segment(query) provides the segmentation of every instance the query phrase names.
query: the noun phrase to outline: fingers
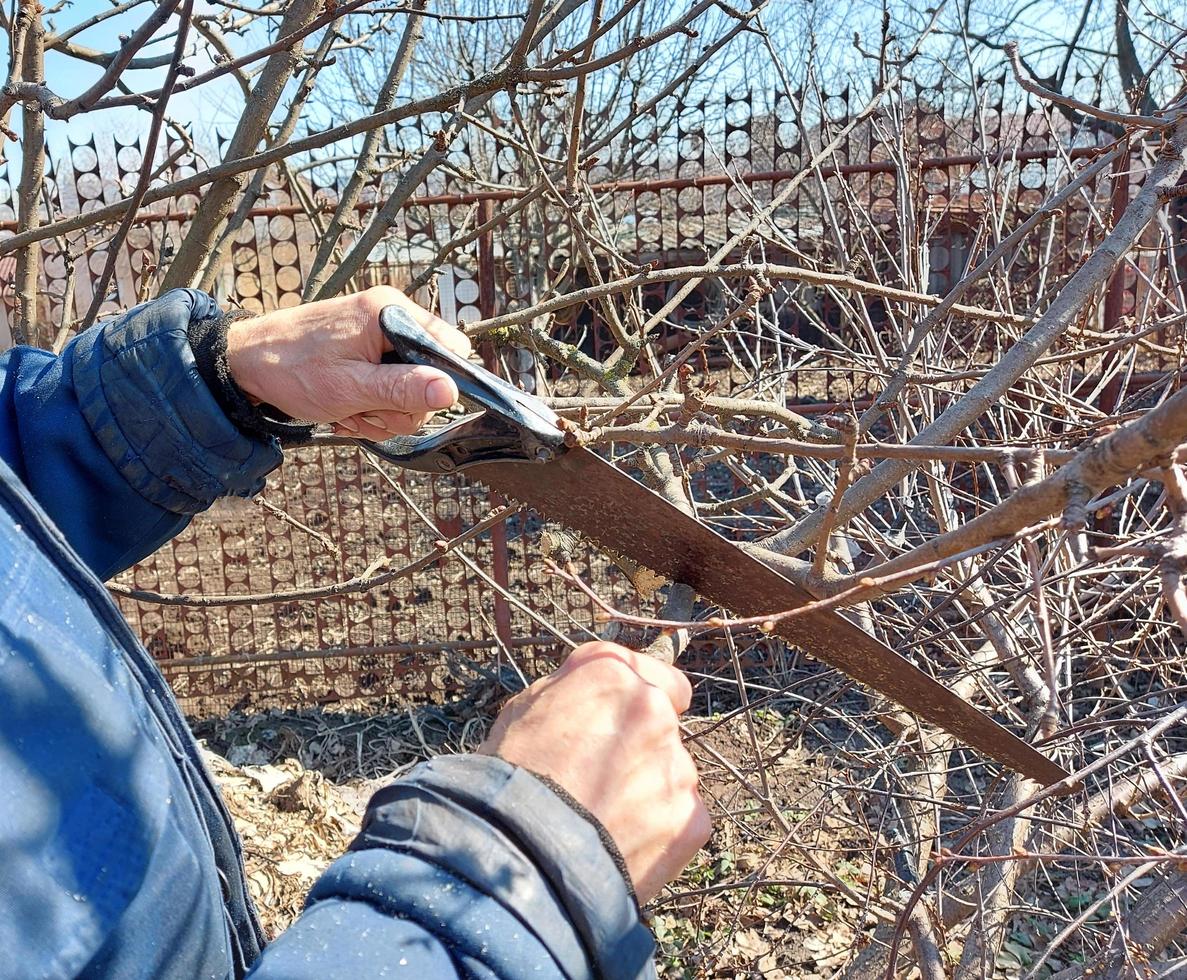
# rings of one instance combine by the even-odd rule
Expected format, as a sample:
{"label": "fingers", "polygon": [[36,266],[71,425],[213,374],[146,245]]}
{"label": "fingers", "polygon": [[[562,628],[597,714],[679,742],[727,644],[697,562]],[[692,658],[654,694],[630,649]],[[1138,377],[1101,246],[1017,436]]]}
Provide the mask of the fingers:
{"label": "fingers", "polygon": [[274,406],[297,420],[334,423],[339,432],[374,440],[412,434],[434,412],[450,407],[458,398],[456,383],[444,373],[430,368],[380,363],[386,343],[378,321],[383,308],[397,304],[447,348],[465,357],[470,353],[470,343],[461,332],[416,304],[392,287],[375,287],[362,292],[274,311],[250,322],[230,324],[227,337],[227,361],[232,377],[251,397]]}
{"label": "fingers", "polygon": [[[451,325],[414,302],[394,287],[382,285],[370,288],[363,295],[368,305],[373,308],[375,322],[378,323],[378,314],[385,306],[396,305],[407,311],[418,324],[432,334],[434,338],[459,356],[468,357],[472,352],[472,347],[468,338],[455,326]],[[386,350],[391,347],[385,343]]]}
{"label": "fingers", "polygon": [[[456,383],[447,374],[430,368],[402,365],[356,363],[353,376],[354,397],[349,399],[351,414],[335,423],[339,431],[356,437],[379,441],[398,435],[412,435],[425,424],[434,412],[449,408],[459,399]],[[415,303],[393,286],[375,286],[356,296],[365,310],[364,319],[377,327],[380,311],[390,305],[399,306],[441,343],[456,354],[465,357],[471,353],[471,344],[463,333]],[[385,339],[380,337],[383,348],[390,349]]]}
{"label": "fingers", "polygon": [[335,423],[335,431],[348,436],[381,442],[398,435],[412,435],[428,421],[429,416],[425,414],[415,415],[393,411],[374,410],[345,418]]}
{"label": "fingers", "polygon": [[631,670],[646,683],[660,689],[668,698],[675,711],[679,714],[687,710],[691,702],[692,692],[691,685],[684,673],[651,657],[612,643],[595,642],[582,645],[572,652],[558,672],[563,673],[591,662],[603,659],[609,659],[619,662]]}
{"label": "fingers", "polygon": [[576,649],[557,672],[536,682],[505,705],[478,751],[500,756],[508,762],[555,780],[601,822],[619,847],[640,900],[646,902],[678,875],[710,834],[710,817],[698,792],[697,765],[682,742],[676,712],[687,707],[691,692],[687,679],[674,668],[614,644],[593,642]]}
{"label": "fingers", "polygon": [[664,886],[679,876],[712,835],[712,818],[695,790],[687,796],[687,806],[673,807],[666,815],[672,830],[672,834],[664,850],[636,874],[631,875],[640,904],[645,905],[660,895]]}
{"label": "fingers", "polygon": [[426,417],[450,406],[457,400],[457,386],[451,377],[433,368],[411,367],[407,364],[378,364],[356,363],[354,367],[354,396],[350,399],[357,407],[351,415],[374,415],[376,419],[394,421],[393,414]]}
{"label": "fingers", "polygon": [[638,899],[644,905],[658,897],[664,886],[679,876],[712,835],[712,817],[694,788],[685,797],[682,805],[673,806],[667,815],[672,827],[673,833],[664,850],[633,879]]}
{"label": "fingers", "polygon": [[689,853],[688,860],[702,847],[707,843],[712,835],[713,827],[712,817],[698,790],[693,788],[692,795],[694,802],[692,811],[685,827],[685,845]]}

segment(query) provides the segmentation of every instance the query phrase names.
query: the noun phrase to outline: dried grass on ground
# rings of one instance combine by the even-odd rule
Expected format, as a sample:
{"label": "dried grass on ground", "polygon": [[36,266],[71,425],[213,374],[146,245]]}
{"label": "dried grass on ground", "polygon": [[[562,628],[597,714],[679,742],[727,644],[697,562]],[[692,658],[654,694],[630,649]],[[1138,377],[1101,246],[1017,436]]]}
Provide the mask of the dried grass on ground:
{"label": "dried grass on ground", "polygon": [[[444,706],[405,707],[356,703],[290,712],[275,710],[202,721],[195,727],[208,748],[208,757],[244,841],[249,884],[269,935],[280,933],[300,911],[306,892],[323,869],[347,848],[373,791],[428,756],[473,749],[481,740],[494,713],[491,706],[472,699]],[[737,782],[708,752],[700,751],[704,791],[718,817],[713,840],[689,869],[650,910],[649,922],[658,939],[660,971],[665,977],[823,977],[846,958],[862,925],[861,910],[834,891],[807,880],[793,854],[780,854],[765,815],[740,796]],[[811,840],[820,857],[860,887],[870,881],[870,870],[858,849],[849,847],[845,828],[852,823],[844,799],[823,785],[828,766],[785,733],[791,732],[779,711],[765,711],[756,720],[775,803],[795,821],[802,837]],[[751,770],[752,744],[741,716],[725,723],[703,714],[687,722],[693,731],[712,728],[704,742],[732,764]]]}

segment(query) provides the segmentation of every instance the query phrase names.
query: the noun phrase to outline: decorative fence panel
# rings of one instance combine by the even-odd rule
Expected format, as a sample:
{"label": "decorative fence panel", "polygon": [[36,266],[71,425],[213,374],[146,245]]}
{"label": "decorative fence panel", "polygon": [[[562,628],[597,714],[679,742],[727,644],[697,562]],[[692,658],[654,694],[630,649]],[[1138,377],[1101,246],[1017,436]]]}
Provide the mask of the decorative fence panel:
{"label": "decorative fence panel", "polygon": [[[919,89],[902,119],[912,165],[904,171],[881,127],[855,126],[830,165],[801,178],[800,170],[820,141],[820,128],[803,128],[785,98],[737,97],[716,106],[672,102],[634,120],[592,177],[622,254],[661,266],[701,263],[796,180],[758,252],[762,260],[848,269],[863,265],[857,242],[879,235],[906,261],[920,262],[928,292],[945,293],[987,246],[978,236],[984,214],[998,210],[998,226],[1009,229],[1034,211],[1067,171],[1068,160],[1098,153],[1097,147],[1062,132],[1056,147],[1049,117],[1033,105],[1006,111],[1001,80],[988,81],[979,126],[991,145],[975,151],[970,124],[946,120],[940,92]],[[290,702],[378,695],[443,696],[494,669],[519,669],[530,675],[560,647],[544,619],[576,638],[588,634],[593,612],[587,597],[548,578],[521,521],[486,532],[432,566],[369,591],[231,605],[163,605],[122,598],[122,607],[191,710],[201,712],[278,697]],[[244,501],[221,503],[168,545],[119,579],[122,586],[201,597],[287,593],[339,582],[411,563],[484,517],[492,505],[484,488],[468,482],[389,473],[395,487],[354,448],[307,448],[294,451],[269,482],[262,505]],[[439,259],[439,248],[519,193],[435,176],[403,208],[383,248],[359,274],[360,282],[402,281],[433,267],[442,316],[465,322],[520,308],[538,296],[541,272],[560,266],[570,245],[550,239],[551,205],[522,208],[504,226]],[[237,235],[217,287],[225,301],[259,312],[298,303],[318,239],[318,221],[350,175],[341,163],[307,168],[296,186],[273,178]],[[827,294],[792,285],[781,287],[779,327],[825,348],[810,371],[788,371],[786,400],[807,410],[870,395],[872,376],[842,357],[830,358],[828,336],[850,329],[846,313]],[[141,165],[140,146],[90,136],[52,155],[50,213],[74,214],[123,197]],[[1053,226],[1044,244],[1050,255],[1019,253],[1008,274],[1015,312],[1026,312],[1039,275],[1062,277],[1074,270],[1089,243],[1090,208],[1108,210],[1132,190],[1121,174],[1090,187]],[[144,211],[129,234],[104,311],[121,309],[153,294],[157,271],[180,242],[197,199],[191,194]],[[90,303],[92,282],[107,261],[105,227],[96,227],[68,243],[44,243],[40,344],[65,341],[64,298],[73,290],[75,312]],[[472,146],[464,135],[455,150],[453,171],[485,174],[497,185],[527,185],[523,156],[496,142]],[[696,329],[719,309],[721,282],[711,278],[673,314],[673,330]],[[556,327],[597,357],[608,337],[594,310],[576,307]],[[1106,331],[1136,308],[1140,275],[1129,267],[1117,275],[1105,306]],[[600,588],[629,603],[630,589],[616,569],[602,561],[592,572]],[[12,190],[6,168],[0,168],[0,235],[13,229]],[[172,178],[192,173],[205,164],[177,145],[168,148]],[[411,152],[432,140],[433,119],[398,133]],[[848,118],[847,91],[825,101],[835,124]],[[361,200],[362,218],[385,198],[381,182]],[[826,221],[825,207],[842,198],[860,202]],[[404,505],[401,489],[432,519],[430,528]],[[895,285],[893,268],[866,268],[867,276]],[[967,356],[968,338],[954,338],[955,364]],[[489,580],[508,588],[523,604],[499,598]],[[981,325],[975,344],[993,345],[992,328]],[[671,293],[663,287],[646,300],[656,310]],[[13,304],[9,282],[0,305],[7,317]],[[870,303],[871,318],[877,326],[881,305]],[[1001,303],[1000,294],[968,298]]]}
{"label": "decorative fence panel", "polygon": [[[561,588],[520,547],[507,550],[504,525],[462,545],[455,554],[373,589],[300,600],[284,594],[401,569],[434,553],[437,545],[479,522],[491,509],[486,488],[460,479],[439,479],[378,468],[359,450],[337,447],[296,449],[269,481],[260,503],[242,500],[220,502],[171,542],[117,580],[125,587],[196,597],[257,596],[257,601],[235,605],[163,605],[121,597],[121,607],[191,710],[204,711],[273,696],[300,702],[386,694],[441,696],[456,692],[479,676],[475,667],[501,652],[507,666],[536,674],[538,656],[554,653],[560,644],[519,608],[509,607],[475,568],[544,609],[557,605],[571,620],[571,634],[578,637],[593,620],[589,603]],[[404,503],[403,490],[433,523],[426,523]]]}

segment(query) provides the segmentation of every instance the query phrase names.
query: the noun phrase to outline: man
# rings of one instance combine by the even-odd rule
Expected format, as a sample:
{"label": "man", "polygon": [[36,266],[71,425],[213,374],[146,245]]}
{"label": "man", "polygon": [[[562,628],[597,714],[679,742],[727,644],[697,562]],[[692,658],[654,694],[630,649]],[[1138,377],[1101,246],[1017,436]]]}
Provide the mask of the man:
{"label": "man", "polygon": [[387,287],[246,320],[226,320],[208,295],[180,289],[81,334],[59,356],[19,347],[0,357],[0,928],[0,977],[330,978],[409,977],[633,977],[652,974],[650,938],[637,909],[679,872],[710,833],[692,761],[679,740],[677,716],[690,702],[689,682],[677,671],[612,644],[589,644],[574,652],[559,671],[511,699],[478,754],[428,761],[372,799],[360,837],[314,886],[301,917],[266,949],[245,885],[238,838],[180,712],[154,664],[119,615],[101,582],[153,551],[220,496],[256,494],[281,459],[280,442],[301,440],[315,421],[373,440],[411,432],[458,397],[452,380],[431,369],[383,364],[378,311],[397,302],[453,350],[469,353],[465,337]]}

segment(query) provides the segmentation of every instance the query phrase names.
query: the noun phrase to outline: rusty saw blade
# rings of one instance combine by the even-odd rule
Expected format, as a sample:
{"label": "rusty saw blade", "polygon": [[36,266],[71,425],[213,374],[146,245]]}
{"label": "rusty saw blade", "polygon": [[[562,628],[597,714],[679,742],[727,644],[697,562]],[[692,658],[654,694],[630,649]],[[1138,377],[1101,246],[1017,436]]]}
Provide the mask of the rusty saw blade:
{"label": "rusty saw blade", "polygon": [[[801,606],[813,600],[806,591],[710,528],[692,518],[590,450],[572,447],[548,463],[483,462],[470,468],[467,475],[537,510],[541,515],[576,530],[610,552],[629,558],[676,582],[686,583],[705,599],[741,616],[762,616]],[[777,621],[774,631],[806,653],[838,669],[1009,768],[1047,785],[1067,777],[1065,770],[860,627],[829,609]]]}

